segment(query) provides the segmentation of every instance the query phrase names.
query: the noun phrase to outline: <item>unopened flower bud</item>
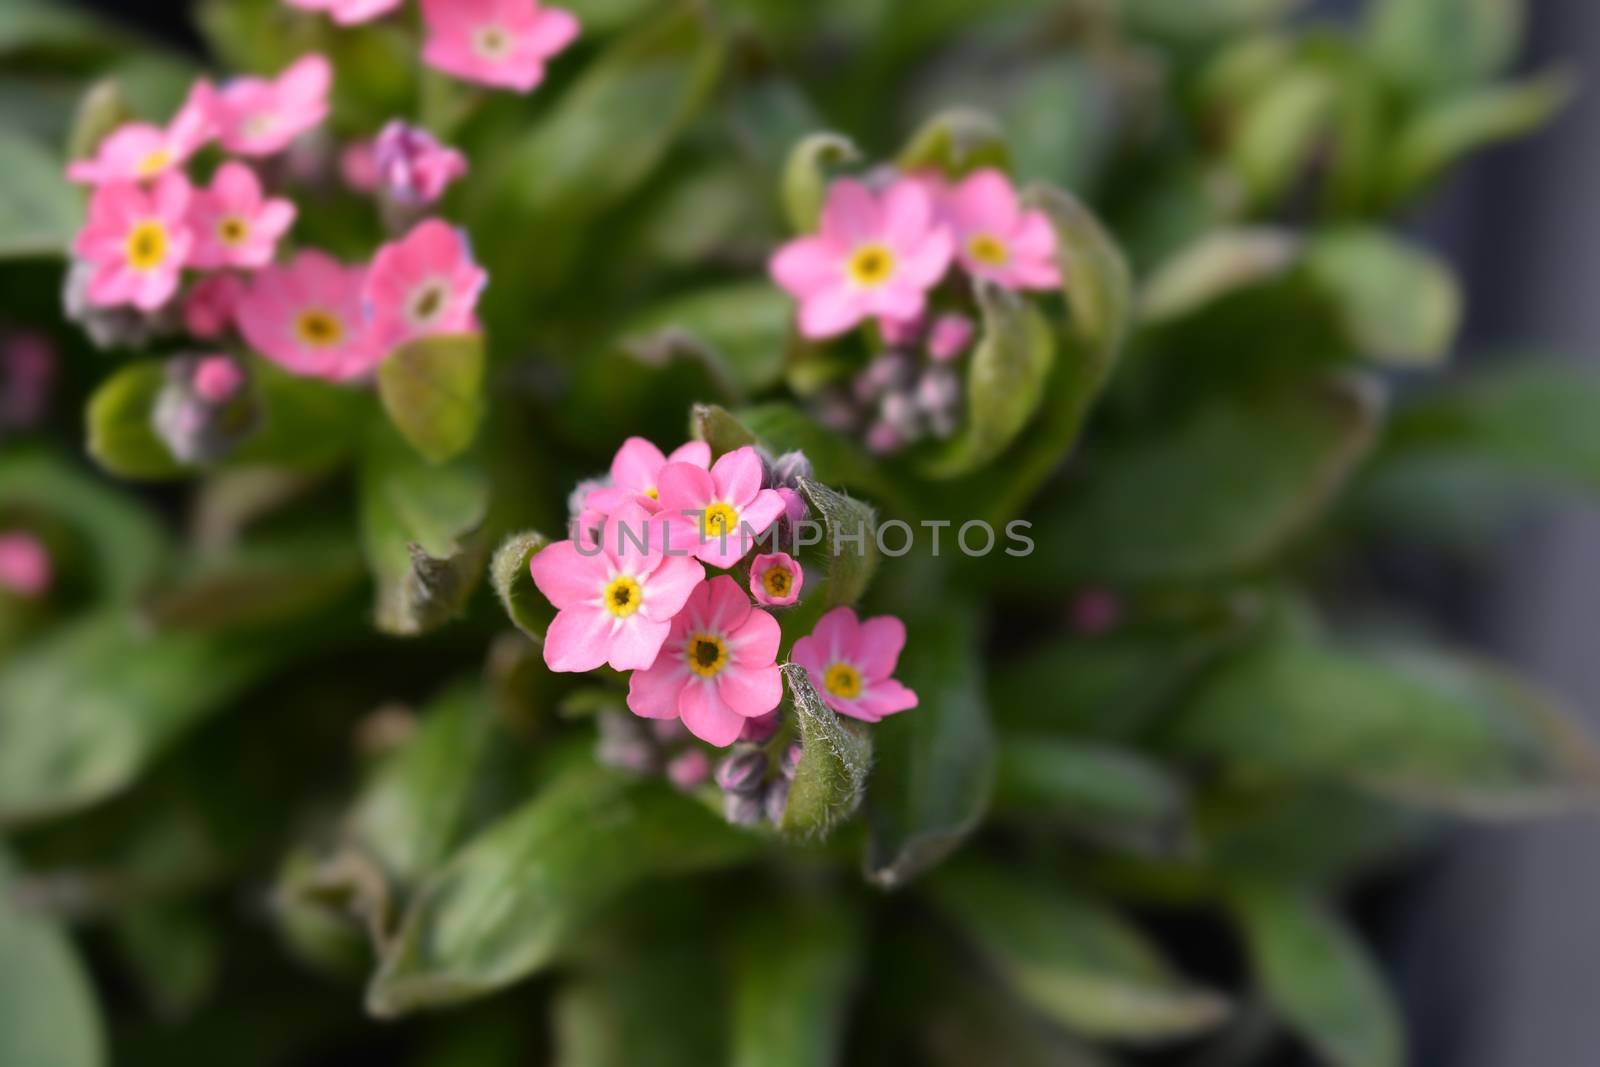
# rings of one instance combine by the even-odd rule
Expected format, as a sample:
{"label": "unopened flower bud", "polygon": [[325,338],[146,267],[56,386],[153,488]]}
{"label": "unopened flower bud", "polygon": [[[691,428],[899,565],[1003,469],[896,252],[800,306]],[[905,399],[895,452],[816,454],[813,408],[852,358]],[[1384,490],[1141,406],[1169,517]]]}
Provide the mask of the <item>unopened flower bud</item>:
{"label": "unopened flower bud", "polygon": [[698,748],[691,748],[681,753],[669,762],[666,769],[667,778],[675,788],[685,792],[691,791],[704,783],[711,777],[711,763],[704,751]]}
{"label": "unopened flower bud", "polygon": [[915,362],[902,352],[888,352],[877,357],[857,377],[853,385],[853,393],[858,402],[867,404],[887,393],[908,386],[915,375]]}
{"label": "unopened flower bud", "polygon": [[741,742],[758,745],[763,744],[776,734],[781,724],[781,714],[775,711],[769,714],[745,720],[739,738]]}
{"label": "unopened flower bud", "polygon": [[878,322],[880,335],[887,346],[897,348],[914,346],[921,338],[926,328],[926,321],[921,315],[911,319],[899,320],[880,318]]}
{"label": "unopened flower bud", "polygon": [[236,309],[244,294],[244,285],[236,276],[229,274],[214,274],[196,283],[183,298],[182,314],[185,327],[190,335],[201,340],[213,340],[223,335],[233,323]]}
{"label": "unopened flower bud", "polygon": [[919,381],[916,392],[916,403],[926,418],[929,429],[936,437],[946,438],[952,435],[958,426],[961,391],[961,384],[955,373],[946,368],[934,368],[926,372]]}
{"label": "unopened flower bud", "polygon": [[765,817],[764,794],[760,791],[751,794],[729,793],[724,796],[724,816],[727,822],[737,826],[752,827],[760,825]]}
{"label": "unopened flower bud", "polygon": [[903,441],[912,441],[921,436],[922,428],[922,415],[914,393],[897,391],[884,396],[879,408],[880,420],[894,428]]}
{"label": "unopened flower bud", "polygon": [[0,432],[30,428],[44,418],[56,374],[57,356],[55,348],[46,336],[29,332],[17,332],[0,339]]}
{"label": "unopened flower bud", "polygon": [[764,753],[758,750],[749,750],[734,753],[723,760],[716,770],[716,782],[721,789],[728,793],[745,794],[759,791],[766,775],[768,760]]}
{"label": "unopened flower bud", "polygon": [[49,554],[40,540],[30,532],[17,530],[0,533],[0,591],[27,599],[36,599],[48,591],[53,579],[53,568]]}
{"label": "unopened flower bud", "polygon": [[385,125],[373,145],[373,159],[380,186],[396,203],[410,207],[431,204],[439,198],[450,184],[467,173],[467,159],[459,152],[442,144],[427,130],[396,120]]}
{"label": "unopened flower bud", "polygon": [[167,381],[157,398],[153,416],[154,429],[176,459],[185,464],[208,464],[224,458],[257,427],[260,412],[253,396],[248,392],[245,371],[225,354],[200,357],[179,357],[167,362]]}
{"label": "unopened flower bud", "polygon": [[885,422],[879,421],[868,430],[866,437],[866,444],[869,450],[878,455],[888,455],[898,451],[906,444],[897,429]]}
{"label": "unopened flower bud", "polygon": [[615,712],[603,712],[597,718],[598,735],[595,759],[603,765],[643,775],[655,773],[660,765],[659,751],[640,721],[632,715]]}
{"label": "unopened flower bud", "polygon": [[89,289],[96,270],[94,263],[76,259],[67,273],[63,288],[64,317],[80,326],[99,349],[142,348],[157,338],[175,332],[177,317],[173,304],[153,313],[144,313],[130,306],[103,306],[95,304],[89,297]]}
{"label": "unopened flower bud", "polygon": [[650,732],[657,742],[670,745],[687,739],[690,735],[680,718],[650,720]]}
{"label": "unopened flower bud", "polygon": [[843,390],[829,390],[813,403],[813,412],[818,422],[824,426],[840,432],[851,432],[860,422],[860,410]]}
{"label": "unopened flower bud", "polygon": [[1101,588],[1091,588],[1080,591],[1072,600],[1069,610],[1073,631],[1085,636],[1097,636],[1105,634],[1115,628],[1122,619],[1122,599],[1113,591]]}
{"label": "unopened flower bud", "polygon": [[803,745],[797,741],[786,746],[780,758],[779,771],[783,778],[792,780],[796,773],[800,762],[803,756]]}
{"label": "unopened flower bud", "polygon": [[774,487],[795,488],[801,479],[811,480],[815,478],[813,467],[807,456],[802,451],[792,451],[779,456],[772,464],[771,470]]}
{"label": "unopened flower bud", "polygon": [[971,319],[961,314],[949,313],[938,318],[928,336],[927,350],[930,357],[939,362],[948,362],[957,359],[971,347],[975,332],[974,325]]}
{"label": "unopened flower bud", "polygon": [[782,823],[791,789],[791,781],[786,778],[777,778],[766,789],[763,799],[764,812],[768,821],[775,825],[781,825]]}

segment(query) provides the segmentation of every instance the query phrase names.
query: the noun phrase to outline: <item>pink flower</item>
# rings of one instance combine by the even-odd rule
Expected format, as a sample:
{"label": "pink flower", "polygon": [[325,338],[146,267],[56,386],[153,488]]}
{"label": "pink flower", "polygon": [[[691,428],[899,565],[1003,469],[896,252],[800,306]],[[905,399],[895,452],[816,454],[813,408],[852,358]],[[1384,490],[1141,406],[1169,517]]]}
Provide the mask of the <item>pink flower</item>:
{"label": "pink flower", "polygon": [[285,199],[265,199],[257,176],[251,168],[236,161],[228,161],[218,169],[209,188],[197,191],[191,203],[190,220],[196,242],[190,258],[191,265],[203,269],[233,267],[251,269],[263,266],[271,261],[278,241],[291,225],[297,213],[296,205]]}
{"label": "pink flower", "polygon": [[690,558],[665,552],[663,525],[635,504],[625,504],[608,520],[596,547],[583,547],[571,540],[555,543],[537,553],[530,562],[530,571],[537,588],[559,611],[545,634],[544,659],[551,671],[584,673],[607,663],[616,670],[644,669],[653,664],[672,627],[672,620],[704,578],[704,567]]}
{"label": "pink flower", "polygon": [[952,238],[935,216],[932,201],[925,187],[913,181],[898,181],[879,197],[858,181],[841,179],[832,185],[821,218],[821,234],[792,241],[775,254],[769,267],[775,281],[800,301],[799,322],[801,332],[810,339],[824,339],[844,333],[872,315],[895,321],[914,320],[923,314],[927,292],[941,280],[952,258]]}
{"label": "pink flower", "polygon": [[837,607],[823,616],[811,634],[796,641],[792,653],[793,660],[805,667],[816,690],[826,704],[840,714],[874,723],[887,715],[917,706],[917,694],[891,677],[906,639],[904,624],[894,616],[882,616],[860,621],[850,607]]}
{"label": "pink flower", "polygon": [[274,79],[244,77],[227,82],[218,93],[214,110],[223,146],[231,152],[245,156],[269,156],[281,151],[301,134],[321,124],[328,114],[332,71],[329,61],[318,53],[301,57]]}
{"label": "pink flower", "polygon": [[213,340],[223,335],[232,324],[237,306],[244,294],[244,285],[236,275],[221,273],[204,277],[192,286],[184,299],[183,312],[185,327],[192,336],[204,340]]}
{"label": "pink flower", "polygon": [[[700,748],[691,748],[674,757],[666,766],[666,775],[675,788],[685,792],[692,791],[709,780],[712,771],[709,757]],[[675,725],[678,720],[672,720]]]}
{"label": "pink flower", "polygon": [[382,358],[368,340],[362,312],[362,293],[367,272],[361,267],[346,267],[324,253],[309,250],[300,252],[288,266],[270,265],[255,274],[236,310],[236,321],[247,342],[265,357],[295,374],[343,382],[367,375]]}
{"label": "pink flower", "polygon": [[797,602],[804,582],[803,570],[796,560],[786,553],[758,554],[751,564],[750,589],[757,602],[764,605],[787,606]]}
{"label": "pink flower", "polygon": [[365,195],[375,192],[379,183],[379,176],[374,141],[358,141],[347,144],[339,156],[339,168],[342,179],[352,191]]}
{"label": "pink flower", "polygon": [[443,145],[427,130],[396,120],[385,125],[373,146],[376,176],[396,202],[412,206],[429,204],[437,200],[451,183],[468,173],[467,159],[458,151]]}
{"label": "pink flower", "polygon": [[146,123],[129,123],[118,128],[101,141],[93,158],[72,163],[67,170],[67,177],[74,182],[93,184],[148,181],[181,167],[192,155],[215,135],[212,118],[214,91],[207,81],[200,81],[193,86],[185,103],[165,128]]}
{"label": "pink flower", "polygon": [[688,442],[666,457],[652,442],[640,437],[631,437],[625,441],[614,457],[610,470],[611,486],[593,490],[584,498],[585,510],[608,514],[629,500],[634,500],[648,511],[658,511],[660,507],[657,482],[662,469],[669,461],[687,463],[704,470],[709,470],[711,465],[710,446],[702,442]]}
{"label": "pink flower", "polygon": [[88,221],[75,240],[75,254],[94,265],[88,294],[92,303],[103,307],[130,304],[146,312],[159,309],[174,295],[193,241],[186,217],[193,189],[181,172],[163,173],[150,193],[130,183],[109,183],[97,187],[89,204]]}
{"label": "pink flower", "polygon": [[219,405],[228,401],[242,388],[246,380],[243,370],[229,355],[216,354],[202,357],[194,367],[191,383],[195,393],[208,404]]}
{"label": "pink flower", "polygon": [[0,589],[28,599],[38,598],[47,591],[53,579],[53,570],[48,553],[40,541],[30,533],[19,531],[0,533]]}
{"label": "pink flower", "polygon": [[956,313],[948,313],[938,317],[929,334],[927,345],[928,354],[937,362],[947,362],[955,360],[970,348],[975,334],[974,322],[966,316]]}
{"label": "pink flower", "polygon": [[292,6],[305,10],[327,12],[337,24],[346,26],[359,24],[378,18],[399,6],[401,0],[285,0]]}
{"label": "pink flower", "polygon": [[671,631],[652,666],[631,675],[627,705],[637,716],[660,719],[679,718],[692,734],[710,744],[724,748],[739,737],[747,720],[763,717],[777,707],[782,698],[782,681],[776,658],[781,636],[778,622],[769,614],[753,606],[731,576],[720,575],[700,585],[671,624]]}
{"label": "pink flower", "polygon": [[463,79],[528,93],[544,79],[546,62],[570,44],[579,35],[579,20],[566,10],[544,7],[535,0],[423,0],[422,8],[427,30],[422,59],[432,66]]}
{"label": "pink flower", "polygon": [[364,299],[375,344],[383,355],[414,338],[426,335],[475,332],[479,329],[474,310],[488,276],[473,260],[465,235],[440,221],[431,219],[418,224],[404,239],[383,246],[375,258],[368,276]]}
{"label": "pink flower", "polygon": [[659,471],[659,487],[662,512],[667,515],[674,550],[692,547],[693,554],[706,563],[723,568],[731,567],[750,549],[752,542],[785,512],[785,501],[776,491],[762,488],[763,467],[754,447],[747,446],[723,455],[708,471],[687,462],[667,462]]}
{"label": "pink flower", "polygon": [[947,191],[943,198],[943,213],[955,232],[958,255],[963,266],[976,277],[1013,290],[1058,288],[1062,282],[1056,258],[1058,236],[1049,218],[1041,211],[1023,211],[1012,182],[998,170],[986,169],[975,172]]}

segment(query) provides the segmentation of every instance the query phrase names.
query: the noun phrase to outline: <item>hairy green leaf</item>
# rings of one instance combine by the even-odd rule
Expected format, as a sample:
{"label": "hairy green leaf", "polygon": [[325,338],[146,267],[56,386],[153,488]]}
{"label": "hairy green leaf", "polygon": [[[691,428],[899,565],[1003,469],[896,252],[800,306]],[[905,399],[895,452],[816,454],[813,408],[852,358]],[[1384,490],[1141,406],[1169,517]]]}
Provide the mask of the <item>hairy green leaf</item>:
{"label": "hairy green leaf", "polygon": [[483,335],[476,334],[426,336],[409,342],[390,354],[379,366],[377,378],[380,399],[392,422],[406,440],[431,462],[443,463],[470,447],[483,414],[483,390],[486,366]]}
{"label": "hairy green leaf", "polygon": [[509,536],[495,552],[490,565],[491,583],[508,617],[530,639],[541,645],[555,610],[534,585],[529,567],[532,557],[549,544],[549,539],[538,533],[529,531]]}
{"label": "hairy green leaf", "polygon": [[830,133],[817,133],[802,139],[790,152],[782,176],[782,198],[787,220],[792,230],[799,234],[811,233],[817,229],[822,208],[825,203],[830,169],[860,160],[860,152],[851,140],[841,135]]}
{"label": "hairy green leaf", "polygon": [[780,825],[785,834],[801,838],[824,838],[853,815],[861,801],[872,760],[872,742],[869,732],[860,724],[841,718],[823,703],[814,690],[804,667],[788,663],[781,668],[803,749]]}

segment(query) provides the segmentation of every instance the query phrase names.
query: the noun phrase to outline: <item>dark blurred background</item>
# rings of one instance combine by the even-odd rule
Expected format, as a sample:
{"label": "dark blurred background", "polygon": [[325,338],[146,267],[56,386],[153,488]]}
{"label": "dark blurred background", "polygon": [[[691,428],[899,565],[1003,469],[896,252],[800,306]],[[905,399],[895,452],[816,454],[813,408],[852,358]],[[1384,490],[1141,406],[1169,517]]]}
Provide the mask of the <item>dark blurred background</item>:
{"label": "dark blurred background", "polygon": [[[1426,1067],[1576,1067],[1600,1062],[1600,859],[1593,824],[1572,819],[1463,831],[1431,861],[1370,908],[1380,951],[1397,974],[1410,1018],[1415,1062]],[[1544,134],[1477,160],[1411,224],[1459,266],[1467,286],[1469,315],[1458,358],[1463,362],[1516,358],[1529,352],[1585,360],[1600,351],[1600,98],[1590,90]],[[1577,506],[1551,506],[1528,513],[1507,538],[1493,565],[1481,572],[1401,571],[1396,580],[1440,607],[1440,622],[1463,639],[1515,662],[1600,727],[1600,652],[1593,623],[1600,600],[1600,513]],[[1600,72],[1600,1],[1542,0],[1531,6],[1532,23],[1523,68],[1560,64]],[[90,0],[89,5],[179,42],[199,47],[182,0]],[[1359,0],[1306,3],[1308,18],[1358,11]]]}

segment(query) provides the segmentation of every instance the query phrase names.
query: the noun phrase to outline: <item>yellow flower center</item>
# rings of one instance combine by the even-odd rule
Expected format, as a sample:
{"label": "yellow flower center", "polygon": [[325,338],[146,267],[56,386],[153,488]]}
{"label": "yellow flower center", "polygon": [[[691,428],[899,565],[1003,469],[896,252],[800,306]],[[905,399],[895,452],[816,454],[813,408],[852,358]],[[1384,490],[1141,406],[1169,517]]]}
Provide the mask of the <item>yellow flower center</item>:
{"label": "yellow flower center", "polygon": [[659,500],[659,490],[653,486],[647,489],[644,494],[651,499],[655,500]]}
{"label": "yellow flower center", "polygon": [[129,234],[125,247],[127,261],[135,271],[148,271],[160,267],[167,257],[168,235],[165,227],[160,221],[148,220],[138,223]]}
{"label": "yellow flower center", "polygon": [[441,281],[431,281],[419,289],[413,297],[409,309],[408,316],[413,326],[420,329],[428,327],[444,308],[447,300],[448,284]]}
{"label": "yellow flower center", "polygon": [[704,633],[692,635],[686,647],[686,661],[691,670],[701,677],[709,678],[715,676],[726,665],[728,658],[728,650],[726,644],[716,636]]}
{"label": "yellow flower center", "polygon": [[151,152],[141,159],[137,167],[137,173],[140,178],[149,178],[165,170],[172,162],[171,153],[164,147]]}
{"label": "yellow flower center", "polygon": [[340,318],[326,311],[314,308],[303,311],[295,321],[295,333],[301,343],[312,346],[330,346],[338,344],[344,338],[344,328]]}
{"label": "yellow flower center", "polygon": [[508,57],[511,46],[511,37],[503,27],[495,24],[491,24],[479,28],[474,35],[474,49],[482,58],[496,62],[502,61]]}
{"label": "yellow flower center", "polygon": [[626,575],[620,575],[612,580],[605,589],[603,600],[606,607],[617,618],[627,618],[638,610],[642,601],[642,589],[635,579]]}
{"label": "yellow flower center", "polygon": [[228,247],[236,247],[242,244],[249,238],[249,227],[245,220],[238,216],[227,216],[222,219],[217,227],[217,237],[222,244]]}
{"label": "yellow flower center", "polygon": [[732,536],[738,531],[739,515],[736,509],[725,503],[718,502],[708,506],[702,519],[703,537],[707,539],[721,539]]}
{"label": "yellow flower center", "polygon": [[774,598],[781,598],[787,596],[792,585],[791,575],[787,569],[781,566],[773,566],[762,574],[762,584],[768,595]]}
{"label": "yellow flower center", "polygon": [[862,682],[860,673],[856,668],[846,663],[840,662],[830,666],[825,673],[824,686],[829,693],[843,699],[855,699],[861,694]]}
{"label": "yellow flower center", "polygon": [[1004,266],[1010,259],[1009,249],[1004,242],[990,234],[980,234],[971,238],[968,244],[968,251],[971,257],[978,262],[988,266],[997,267]]}
{"label": "yellow flower center", "polygon": [[870,288],[878,286],[888,281],[894,272],[896,264],[894,255],[886,246],[879,244],[869,244],[856,249],[848,264],[848,273],[852,281],[859,286]]}

